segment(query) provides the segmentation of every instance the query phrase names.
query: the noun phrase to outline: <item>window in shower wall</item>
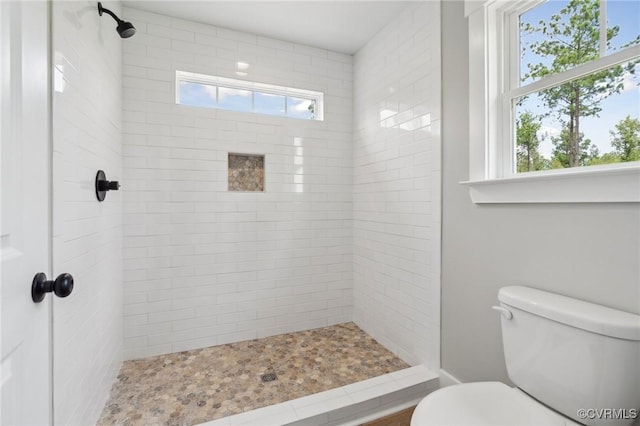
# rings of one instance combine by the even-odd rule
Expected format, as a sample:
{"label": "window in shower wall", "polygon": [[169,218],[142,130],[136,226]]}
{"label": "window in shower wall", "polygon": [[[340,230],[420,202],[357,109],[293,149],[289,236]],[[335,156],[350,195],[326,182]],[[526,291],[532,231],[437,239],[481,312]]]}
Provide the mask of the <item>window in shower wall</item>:
{"label": "window in shower wall", "polygon": [[189,106],[215,108],[235,111],[248,112],[310,120],[323,120],[324,100],[324,94],[320,92],[241,80],[176,71],[176,103]]}

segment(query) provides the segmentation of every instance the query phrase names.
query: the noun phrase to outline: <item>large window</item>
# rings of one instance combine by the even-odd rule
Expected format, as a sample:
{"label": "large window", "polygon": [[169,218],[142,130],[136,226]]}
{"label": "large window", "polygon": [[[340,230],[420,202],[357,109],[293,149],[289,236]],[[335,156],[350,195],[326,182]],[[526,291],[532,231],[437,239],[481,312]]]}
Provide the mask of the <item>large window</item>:
{"label": "large window", "polygon": [[323,93],[319,92],[240,80],[176,71],[176,103],[190,106],[216,108],[235,111],[250,112],[301,119],[316,120],[323,120]]}
{"label": "large window", "polygon": [[508,50],[507,72],[512,78],[508,79],[503,100],[507,105],[505,121],[509,124],[510,143],[516,148],[511,170],[516,173],[634,161],[640,160],[640,55],[630,47],[640,44],[640,2],[624,0],[561,0],[540,2],[524,11],[517,10],[508,15],[510,31],[506,31]]}
{"label": "large window", "polygon": [[[592,196],[578,182],[585,173],[590,175],[588,184],[610,182],[596,187],[611,190],[615,180],[605,177],[598,181],[593,176],[625,175],[632,180],[618,180],[618,186],[640,178],[640,2],[624,0],[493,0],[480,3],[468,1],[466,5],[470,32],[470,158],[470,185],[481,180],[486,189],[488,181],[517,182],[521,189],[526,189],[524,183],[543,180],[552,183],[564,178],[561,186],[569,188],[567,176],[573,175],[576,191],[572,194],[545,196],[555,190],[551,184],[537,185],[532,199],[528,200],[526,195],[513,202],[534,202],[547,199],[554,202],[577,201],[640,201],[640,188],[637,183],[620,198]],[[614,188],[613,193],[620,194],[620,188]]]}

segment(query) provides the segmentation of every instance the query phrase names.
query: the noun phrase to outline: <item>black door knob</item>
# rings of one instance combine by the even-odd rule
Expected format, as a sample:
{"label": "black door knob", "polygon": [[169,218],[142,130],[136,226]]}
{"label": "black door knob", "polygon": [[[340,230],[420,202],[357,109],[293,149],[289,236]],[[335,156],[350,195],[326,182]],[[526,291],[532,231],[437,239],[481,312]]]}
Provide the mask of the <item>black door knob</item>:
{"label": "black door knob", "polygon": [[36,304],[42,302],[48,292],[52,292],[59,297],[66,297],[70,295],[74,286],[74,281],[72,275],[65,273],[59,275],[55,280],[47,280],[46,274],[42,273],[39,273],[34,276],[31,289],[32,299]]}

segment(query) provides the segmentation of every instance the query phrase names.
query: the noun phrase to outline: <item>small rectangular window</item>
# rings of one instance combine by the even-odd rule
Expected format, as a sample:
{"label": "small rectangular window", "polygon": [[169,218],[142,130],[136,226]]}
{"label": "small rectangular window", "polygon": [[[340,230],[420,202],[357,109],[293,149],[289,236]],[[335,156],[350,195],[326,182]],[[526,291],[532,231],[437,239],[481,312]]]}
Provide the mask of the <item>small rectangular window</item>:
{"label": "small rectangular window", "polygon": [[228,110],[250,112],[253,110],[253,103],[252,98],[253,92],[247,90],[243,90],[225,87],[219,87],[218,92],[218,104],[219,108]]}
{"label": "small rectangular window", "polygon": [[286,97],[282,95],[271,94],[267,93],[255,92],[254,97],[254,112],[259,113],[274,115],[286,115],[286,102],[285,104]]}
{"label": "small rectangular window", "polygon": [[217,108],[228,110],[282,116],[299,119],[316,120],[323,120],[323,108],[324,94],[320,92],[226,78],[176,71],[176,104],[189,106]]}
{"label": "small rectangular window", "polygon": [[193,83],[185,81],[180,81],[179,86],[179,96],[182,101],[181,103],[185,105],[214,108],[217,104],[217,87],[212,85]]}
{"label": "small rectangular window", "polygon": [[288,115],[291,117],[305,119],[313,119],[315,110],[315,101],[311,99],[307,99],[294,97],[287,97],[287,105]]}

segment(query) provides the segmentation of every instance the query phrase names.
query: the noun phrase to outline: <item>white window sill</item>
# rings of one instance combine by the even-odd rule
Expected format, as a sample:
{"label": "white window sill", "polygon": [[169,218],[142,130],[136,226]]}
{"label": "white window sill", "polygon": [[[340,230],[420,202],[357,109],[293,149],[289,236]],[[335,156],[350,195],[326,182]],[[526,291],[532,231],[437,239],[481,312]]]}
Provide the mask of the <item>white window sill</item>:
{"label": "white window sill", "polygon": [[594,166],[569,170],[555,170],[539,172],[531,172],[511,177],[461,182],[460,183],[469,187],[472,201],[479,204],[488,203],[607,203],[628,202],[635,203],[640,202],[640,162],[603,166]]}

